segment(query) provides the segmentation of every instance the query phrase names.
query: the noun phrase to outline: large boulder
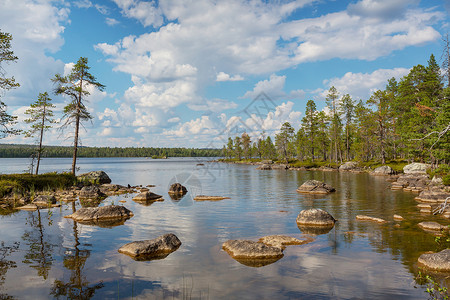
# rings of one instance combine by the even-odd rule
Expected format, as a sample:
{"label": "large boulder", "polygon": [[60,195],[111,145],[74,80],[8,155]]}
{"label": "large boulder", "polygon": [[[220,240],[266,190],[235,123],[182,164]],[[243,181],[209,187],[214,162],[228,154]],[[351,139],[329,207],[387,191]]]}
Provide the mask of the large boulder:
{"label": "large boulder", "polygon": [[92,221],[94,222],[103,220],[122,219],[126,219],[132,217],[134,214],[129,210],[123,206],[109,205],[110,206],[94,207],[85,207],[81,208],[72,214],[64,217],[67,218],[71,218],[78,222],[88,222]]}
{"label": "large boulder", "polygon": [[299,187],[298,186],[297,192],[301,193],[320,194],[327,194],[335,191],[335,188],[332,187],[320,181],[316,180],[309,180],[305,182]]}
{"label": "large boulder", "polygon": [[93,171],[91,172],[82,174],[77,176],[77,180],[83,182],[87,182],[93,184],[107,184],[111,183],[111,180],[109,176],[103,171]]}
{"label": "large boulder", "polygon": [[256,168],[259,170],[272,170],[272,166],[268,164],[263,164],[259,166]]}
{"label": "large boulder", "polygon": [[395,173],[393,169],[389,166],[385,165],[383,166],[382,166],[375,168],[375,170],[369,174],[375,175],[379,175],[382,176],[391,175]]}
{"label": "large boulder", "polygon": [[168,193],[170,194],[179,195],[183,195],[187,193],[187,191],[186,187],[185,187],[179,183],[173,183],[169,188],[169,189]]}
{"label": "large boulder", "polygon": [[350,162],[346,162],[339,167],[339,171],[349,171],[357,169],[359,169],[358,164],[356,162],[348,161]]}
{"label": "large boulder", "polygon": [[406,174],[426,174],[426,170],[432,167],[431,166],[431,165],[423,163],[412,163],[405,166],[404,165],[403,172]]}
{"label": "large boulder", "polygon": [[321,209],[312,208],[312,209],[302,210],[297,217],[296,221],[298,225],[301,225],[305,227],[333,227],[336,221],[331,214]]}
{"label": "large boulder", "polygon": [[444,272],[450,271],[450,249],[445,249],[440,252],[436,253],[428,253],[420,255],[418,262],[427,268],[432,270],[441,271],[446,271]]}
{"label": "large boulder", "polygon": [[169,233],[156,238],[151,240],[137,241],[126,244],[119,248],[118,252],[128,255],[137,260],[144,260],[161,259],[167,257],[171,253],[178,249],[182,243],[175,234]]}

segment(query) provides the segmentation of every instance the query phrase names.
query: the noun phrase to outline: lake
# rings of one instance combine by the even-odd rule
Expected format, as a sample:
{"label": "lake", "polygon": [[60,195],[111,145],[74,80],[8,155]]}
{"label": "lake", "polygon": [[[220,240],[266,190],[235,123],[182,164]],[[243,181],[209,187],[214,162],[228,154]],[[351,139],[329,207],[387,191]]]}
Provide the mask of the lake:
{"label": "lake", "polygon": [[[0,217],[0,299],[47,299],[51,298],[98,299],[386,299],[426,299],[425,286],[416,285],[414,278],[418,270],[417,259],[422,252],[436,250],[435,237],[418,229],[417,223],[425,219],[416,208],[415,194],[402,191],[392,191],[385,177],[377,177],[364,174],[312,171],[256,170],[255,166],[211,163],[207,158],[171,158],[163,161],[141,158],[82,158],[78,160],[79,173],[103,169],[111,178],[113,183],[125,185],[156,185],[150,190],[163,196],[165,200],[144,206],[131,200],[133,195],[112,196],[104,200],[101,205],[123,205],[135,213],[124,225],[111,228],[82,225],[64,217],[72,212],[72,204],[64,204],[59,208],[32,212],[22,211]],[[316,236],[314,241],[305,245],[286,247],[283,258],[272,264],[261,267],[249,267],[238,262],[221,249],[221,244],[230,239],[246,239],[257,240],[265,235],[282,234],[299,238],[308,236],[297,227],[296,218],[300,211],[309,208],[322,208],[339,220],[330,232]],[[175,233],[182,242],[181,247],[163,260],[137,261],[116,251],[127,242],[155,238],[166,233]],[[297,193],[296,188],[308,179],[321,180],[335,187],[337,192],[329,195],[311,196]],[[28,168],[29,159],[0,159],[0,173],[22,172]],[[44,158],[40,171],[68,171],[71,166],[71,159],[56,159]],[[169,184],[180,181],[190,192],[180,200],[172,200],[167,193]],[[383,225],[355,220],[357,213],[387,219],[388,223]],[[198,194],[228,196],[230,200],[194,202],[193,196]],[[393,214],[400,214],[406,219],[402,222],[393,222]],[[450,223],[430,215],[426,220],[437,220],[442,224]]]}

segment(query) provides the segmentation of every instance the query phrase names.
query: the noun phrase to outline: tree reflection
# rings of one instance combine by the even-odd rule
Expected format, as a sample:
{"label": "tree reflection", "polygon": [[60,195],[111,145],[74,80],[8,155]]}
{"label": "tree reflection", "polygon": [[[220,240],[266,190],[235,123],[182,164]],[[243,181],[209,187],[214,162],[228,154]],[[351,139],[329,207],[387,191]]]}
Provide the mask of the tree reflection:
{"label": "tree reflection", "polygon": [[[10,254],[16,251],[19,247],[19,243],[17,242],[12,245],[14,246],[6,246],[4,242],[0,242],[0,289],[3,284],[6,278],[6,274],[9,269],[17,267],[16,262],[12,261],[6,259]],[[14,297],[10,296],[11,295],[3,294],[0,290],[0,299],[14,299]]]}
{"label": "tree reflection", "polygon": [[[49,240],[49,236],[45,234],[45,229],[42,223],[41,216],[41,212],[39,208],[36,212],[37,212],[37,216],[35,216],[35,212],[30,212],[30,216],[29,223],[34,230],[25,232],[22,238],[29,247],[29,249],[24,257],[23,263],[30,264],[30,267],[38,271],[38,276],[42,276],[46,280],[53,261],[53,249],[56,245],[51,243]],[[49,225],[51,225],[51,220],[49,217]]]}
{"label": "tree reflection", "polygon": [[[96,291],[104,286],[102,282],[92,285],[89,282],[83,274],[83,272],[86,262],[90,255],[90,250],[81,248],[91,246],[88,244],[81,244],[79,241],[78,224],[74,220],[73,226],[74,244],[73,248],[66,248],[65,250],[63,263],[65,268],[70,271],[70,277],[67,281],[63,280],[55,280],[55,281],[50,294],[51,295],[57,298],[61,297],[71,299],[89,299],[93,297]],[[72,211],[75,212],[75,203],[72,203]]]}

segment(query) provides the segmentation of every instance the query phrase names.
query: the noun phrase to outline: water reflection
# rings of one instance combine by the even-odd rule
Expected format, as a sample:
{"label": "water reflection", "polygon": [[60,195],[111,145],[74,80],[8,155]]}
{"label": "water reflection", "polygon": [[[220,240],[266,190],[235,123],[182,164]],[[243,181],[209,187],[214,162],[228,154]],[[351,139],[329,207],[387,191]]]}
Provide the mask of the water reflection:
{"label": "water reflection", "polygon": [[[90,299],[95,295],[96,291],[100,289],[104,286],[102,281],[93,285],[87,280],[86,275],[83,274],[86,262],[90,256],[90,255],[92,244],[81,244],[79,238],[78,225],[76,221],[73,221],[73,232],[74,246],[69,248],[64,248],[63,266],[70,272],[70,276],[67,280],[61,279],[62,280],[56,279],[51,289],[50,295],[57,298],[64,297],[71,299]],[[72,212],[75,213],[75,203],[72,203]]]}
{"label": "water reflection", "polygon": [[0,243],[0,299],[15,299],[14,297],[2,292],[3,287],[1,286],[3,285],[6,278],[7,273],[9,269],[18,267],[15,261],[9,260],[6,258],[9,256],[14,252],[18,250],[20,244],[17,242],[14,243],[10,246],[9,246],[2,241]]}
{"label": "water reflection", "polygon": [[[41,209],[38,209],[34,212],[29,212],[28,224],[30,225],[31,229],[30,231],[25,231],[22,238],[28,248],[24,257],[23,263],[30,265],[30,267],[37,270],[37,274],[45,280],[48,278],[48,274],[54,260],[53,255],[54,249],[57,245],[51,242],[45,231],[45,227],[42,222],[42,218]],[[52,223],[51,215],[49,215],[47,210],[47,220],[49,227]]]}

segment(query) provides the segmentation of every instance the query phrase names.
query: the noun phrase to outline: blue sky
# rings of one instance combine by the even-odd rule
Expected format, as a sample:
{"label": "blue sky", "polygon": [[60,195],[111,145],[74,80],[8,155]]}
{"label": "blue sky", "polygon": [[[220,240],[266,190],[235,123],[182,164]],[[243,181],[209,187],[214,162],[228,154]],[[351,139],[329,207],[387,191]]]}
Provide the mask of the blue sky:
{"label": "blue sky", "polygon": [[[439,60],[442,50],[442,38],[449,30],[450,0],[384,0],[336,1],[319,0],[251,1],[170,0],[164,1],[118,0],[1,0],[0,5],[0,30],[13,34],[13,50],[19,58],[17,63],[2,66],[9,76],[14,75],[21,87],[3,94],[2,99],[8,106],[8,112],[24,120],[24,112],[41,92],[52,91],[51,78],[57,73],[65,74],[81,56],[88,58],[91,71],[106,88],[104,92],[92,90],[87,106],[94,117],[92,123],[86,123],[82,135],[82,144],[86,146],[219,147],[228,136],[245,131],[256,137],[263,133],[273,135],[286,120],[298,130],[307,100],[314,99],[319,110],[324,109],[326,91],[334,84],[341,96],[348,93],[356,100],[368,100],[372,91],[384,88],[388,78],[395,77],[399,80],[416,64],[426,64],[431,53]],[[59,132],[57,126],[45,135],[44,143],[54,145],[71,145],[71,131]],[[56,116],[61,117],[61,111],[68,99],[53,95]],[[1,143],[33,143],[22,136],[3,138]],[[266,99],[267,106],[261,111],[261,99]],[[26,130],[22,121],[18,126]]]}

